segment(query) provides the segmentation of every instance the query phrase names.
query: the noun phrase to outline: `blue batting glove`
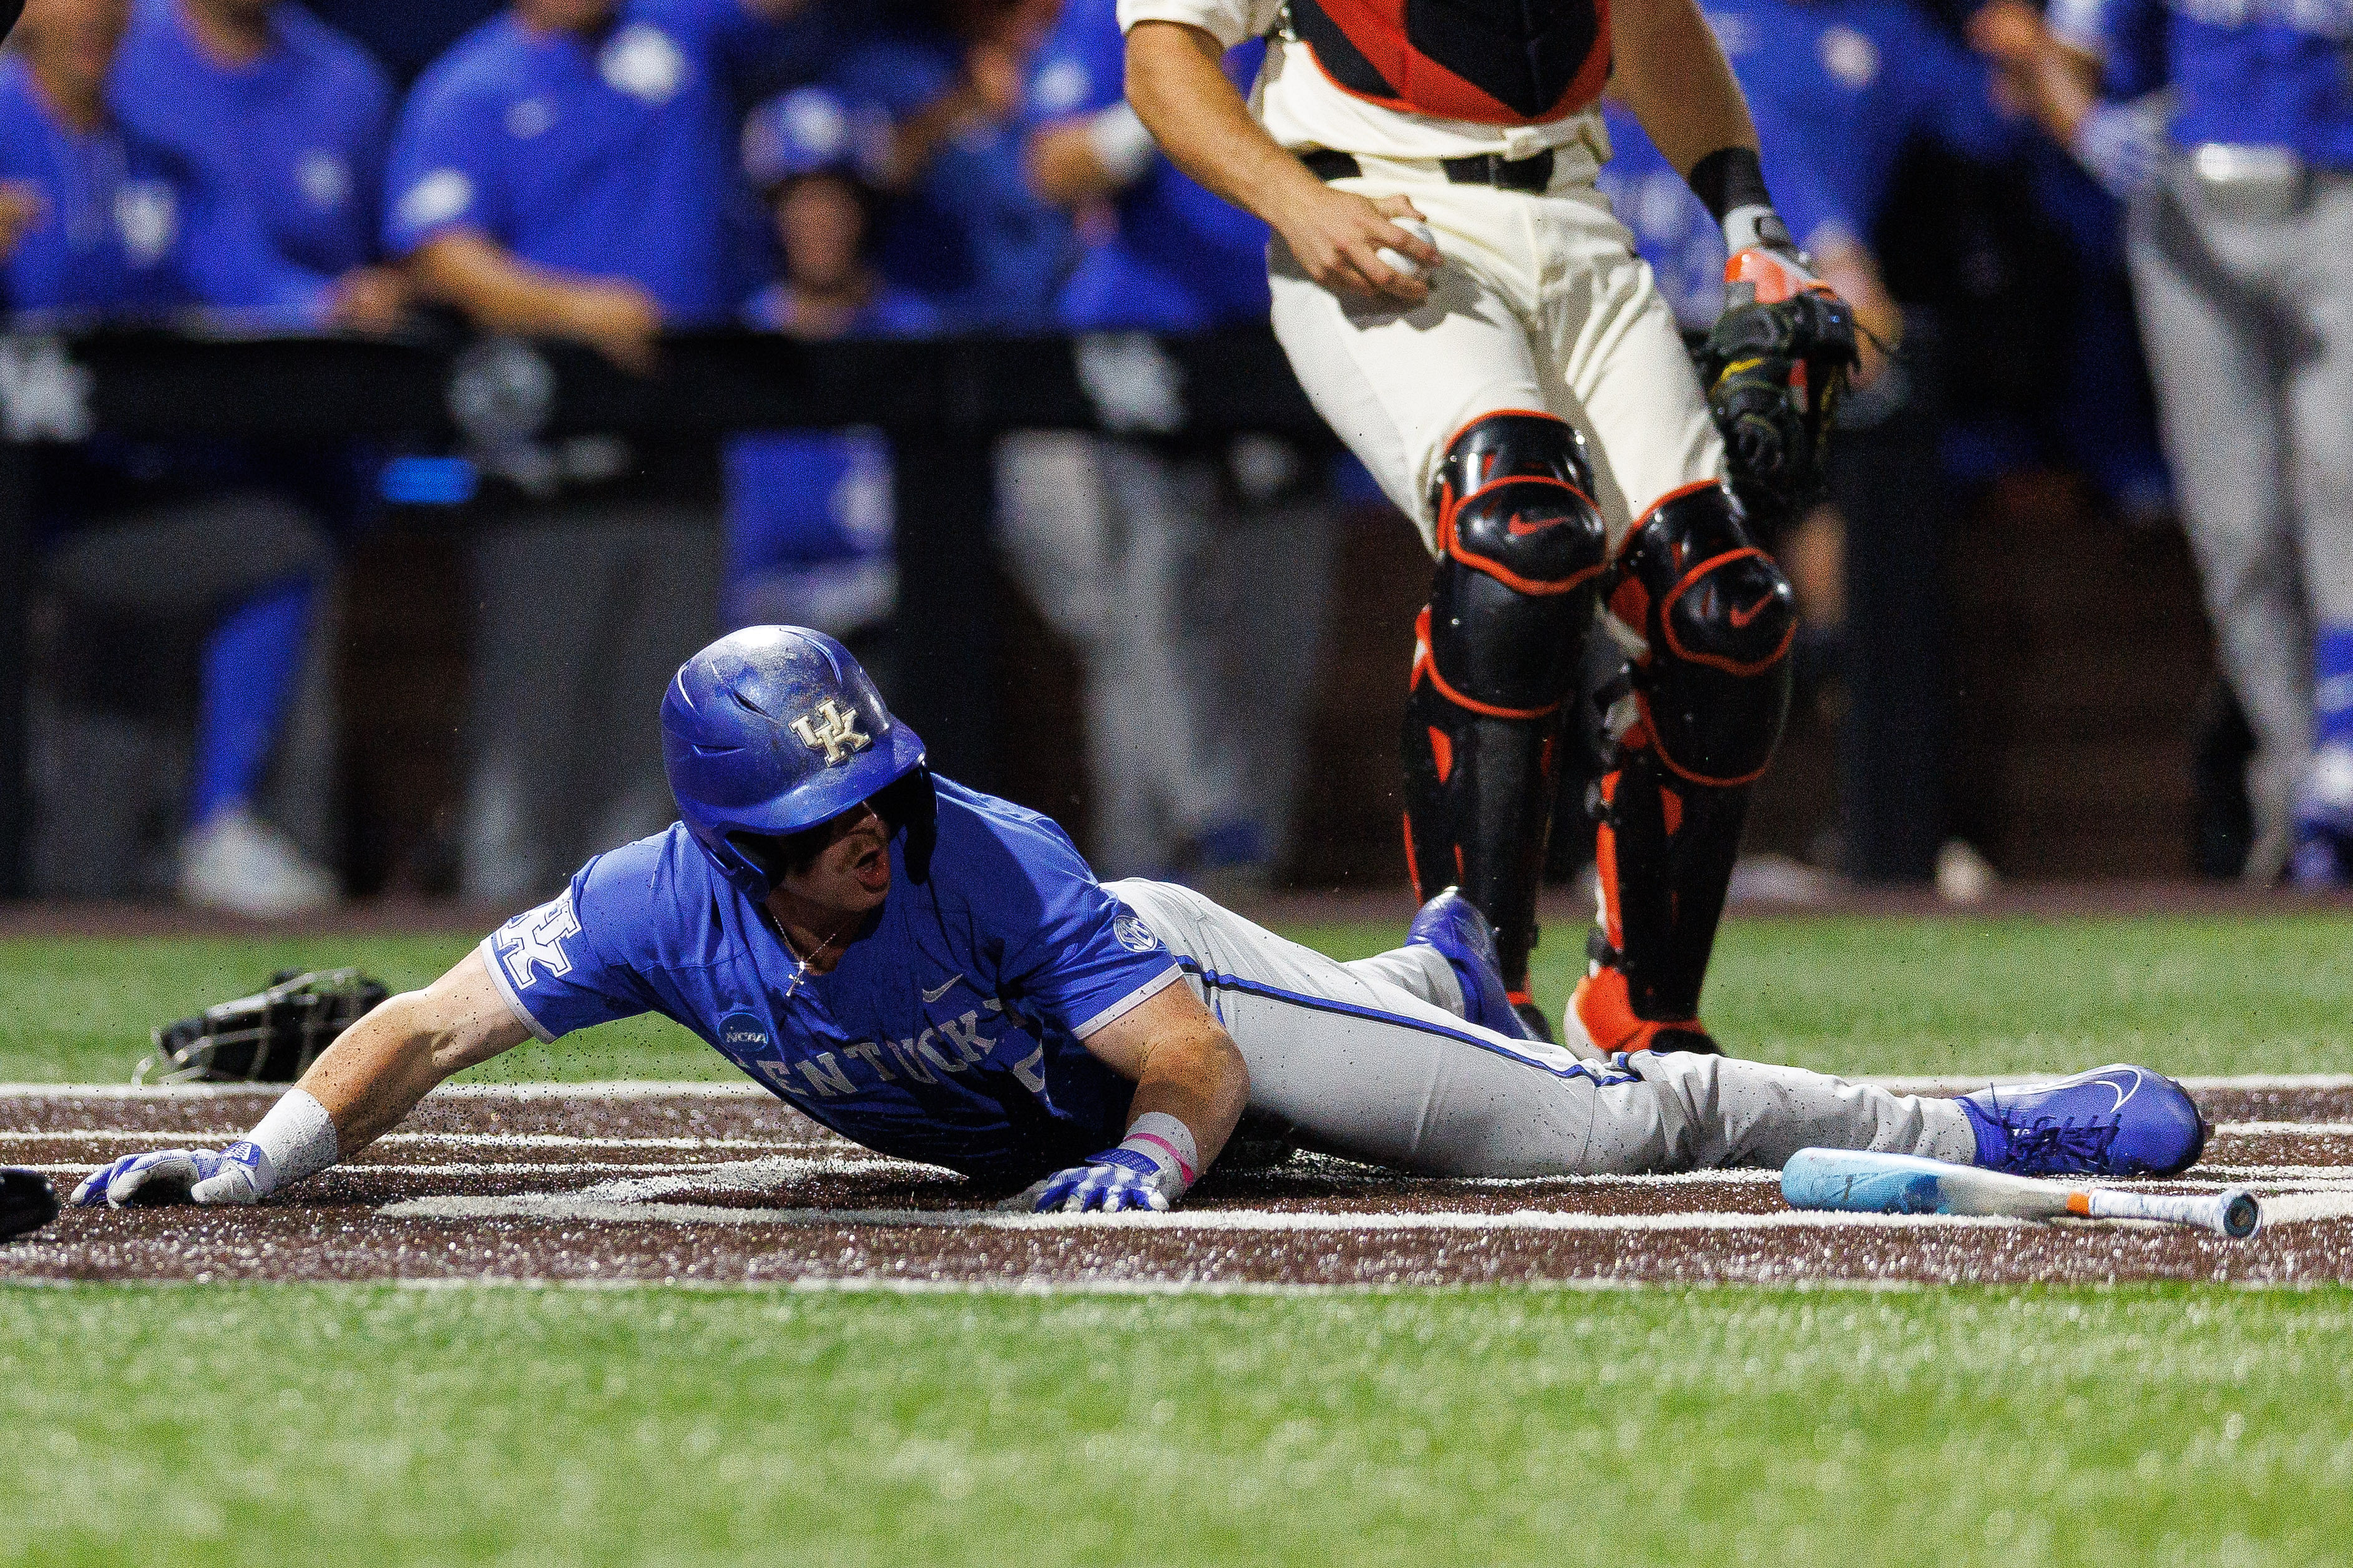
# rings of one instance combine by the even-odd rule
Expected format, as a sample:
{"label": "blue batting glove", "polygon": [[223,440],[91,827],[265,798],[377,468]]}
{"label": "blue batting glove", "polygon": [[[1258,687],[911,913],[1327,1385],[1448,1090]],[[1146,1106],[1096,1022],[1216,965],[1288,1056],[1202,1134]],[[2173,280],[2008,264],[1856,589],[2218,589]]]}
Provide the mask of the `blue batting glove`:
{"label": "blue batting glove", "polygon": [[250,1141],[241,1141],[222,1151],[168,1150],[127,1156],[93,1173],[77,1187],[70,1200],[74,1205],[124,1207],[135,1203],[148,1204],[251,1205],[273,1185],[263,1152]]}
{"label": "blue batting glove", "polygon": [[1158,1184],[1162,1169],[1148,1157],[1131,1149],[1114,1148],[1089,1156],[1086,1164],[1063,1170],[1047,1180],[1034,1204],[1035,1212],[1117,1212],[1135,1210],[1166,1211],[1170,1205]]}

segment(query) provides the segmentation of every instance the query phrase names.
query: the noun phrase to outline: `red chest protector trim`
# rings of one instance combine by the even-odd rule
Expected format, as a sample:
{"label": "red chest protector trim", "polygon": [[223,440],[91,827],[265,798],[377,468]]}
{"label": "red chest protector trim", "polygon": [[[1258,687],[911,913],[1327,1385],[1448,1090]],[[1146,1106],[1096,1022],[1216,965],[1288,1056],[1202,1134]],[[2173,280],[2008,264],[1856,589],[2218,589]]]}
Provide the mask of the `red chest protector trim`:
{"label": "red chest protector trim", "polygon": [[1610,64],[1609,0],[1289,0],[1293,26],[1326,76],[1345,91],[1388,107],[1442,118],[1500,125],[1534,124],[1559,119],[1590,106],[1600,95]]}

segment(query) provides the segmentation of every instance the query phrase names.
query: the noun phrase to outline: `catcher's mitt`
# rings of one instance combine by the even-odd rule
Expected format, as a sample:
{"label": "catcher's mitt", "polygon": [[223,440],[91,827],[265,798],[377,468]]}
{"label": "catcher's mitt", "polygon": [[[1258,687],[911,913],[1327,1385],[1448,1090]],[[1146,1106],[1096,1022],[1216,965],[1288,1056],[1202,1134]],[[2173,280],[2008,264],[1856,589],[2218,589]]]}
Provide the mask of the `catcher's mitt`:
{"label": "catcher's mitt", "polygon": [[1735,491],[1754,521],[1769,533],[1801,512],[1820,493],[1823,481],[1822,455],[1826,434],[1850,370],[1860,362],[1852,310],[1827,291],[1807,290],[1778,302],[1737,306],[1725,311],[1696,356],[1710,410],[1725,441]]}
{"label": "catcher's mitt", "polygon": [[203,1013],[154,1029],[152,1035],[152,1054],[138,1065],[133,1083],[226,1082],[292,1083],[343,1031],[387,997],[388,988],[353,968],[311,972],[283,971],[273,976],[269,990],[212,1006]]}
{"label": "catcher's mitt", "polygon": [[46,1176],[35,1171],[17,1168],[0,1168],[0,1242],[43,1227],[56,1218],[60,1209],[55,1194]]}

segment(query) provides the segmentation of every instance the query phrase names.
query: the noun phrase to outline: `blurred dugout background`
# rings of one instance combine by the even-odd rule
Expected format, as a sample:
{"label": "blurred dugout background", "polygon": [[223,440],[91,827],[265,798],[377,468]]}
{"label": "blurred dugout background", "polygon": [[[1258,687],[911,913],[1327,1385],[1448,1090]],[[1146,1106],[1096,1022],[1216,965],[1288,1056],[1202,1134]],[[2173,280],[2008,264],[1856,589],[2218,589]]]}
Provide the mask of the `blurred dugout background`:
{"label": "blurred dugout background", "polygon": [[[0,71],[0,278],[16,331],[206,311],[276,331],[461,333],[474,327],[585,341],[623,364],[644,364],[659,330],[730,325],[806,337],[1180,333],[1262,320],[1261,230],[1184,182],[1123,117],[1112,0],[522,0],[509,13],[479,0],[35,0]],[[789,618],[837,631],[891,681],[900,645],[889,445],[858,428],[653,446],[614,436],[422,450],[110,442],[41,449],[35,465],[31,890],[286,912],[382,892],[522,902],[597,848],[669,820],[649,742],[661,673],[723,626]],[[1779,545],[1807,614],[1798,713],[1751,817],[1749,890],[1813,897],[1839,878],[1968,887],[1979,859],[2009,878],[2241,874],[2254,830],[2242,774],[2253,741],[2216,668],[2137,346],[2117,203],[2036,128],[1963,37],[1968,16],[1893,0],[1732,0],[1708,9],[1757,108],[1768,172],[1806,239],[1899,353],[1851,400],[1830,504]],[[1235,889],[1401,887],[1395,736],[1426,560],[1362,475],[1332,450],[1270,436],[1179,448],[1151,437],[1166,373],[1145,342],[1097,336],[1079,365],[1117,435],[1017,434],[997,450],[993,606],[999,786],[1066,823],[1106,875],[1166,873]],[[1714,226],[1625,119],[1613,113],[1612,195],[1692,327],[1713,319]],[[1556,871],[1575,876],[1583,836],[1572,804],[1555,836]]]}

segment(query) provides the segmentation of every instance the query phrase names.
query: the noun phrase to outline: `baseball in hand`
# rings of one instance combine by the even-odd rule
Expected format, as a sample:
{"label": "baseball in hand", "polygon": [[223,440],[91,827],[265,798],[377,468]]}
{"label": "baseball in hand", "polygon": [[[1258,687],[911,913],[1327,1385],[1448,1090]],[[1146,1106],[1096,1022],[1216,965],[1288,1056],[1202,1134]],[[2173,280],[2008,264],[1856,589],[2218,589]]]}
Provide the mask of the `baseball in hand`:
{"label": "baseball in hand", "polygon": [[[1376,250],[1376,257],[1381,263],[1407,278],[1420,281],[1426,278],[1427,269],[1420,263],[1391,247],[1382,247]],[[1404,230],[1420,241],[1435,248],[1434,235],[1427,224],[1416,219],[1391,219],[1394,226]]]}

